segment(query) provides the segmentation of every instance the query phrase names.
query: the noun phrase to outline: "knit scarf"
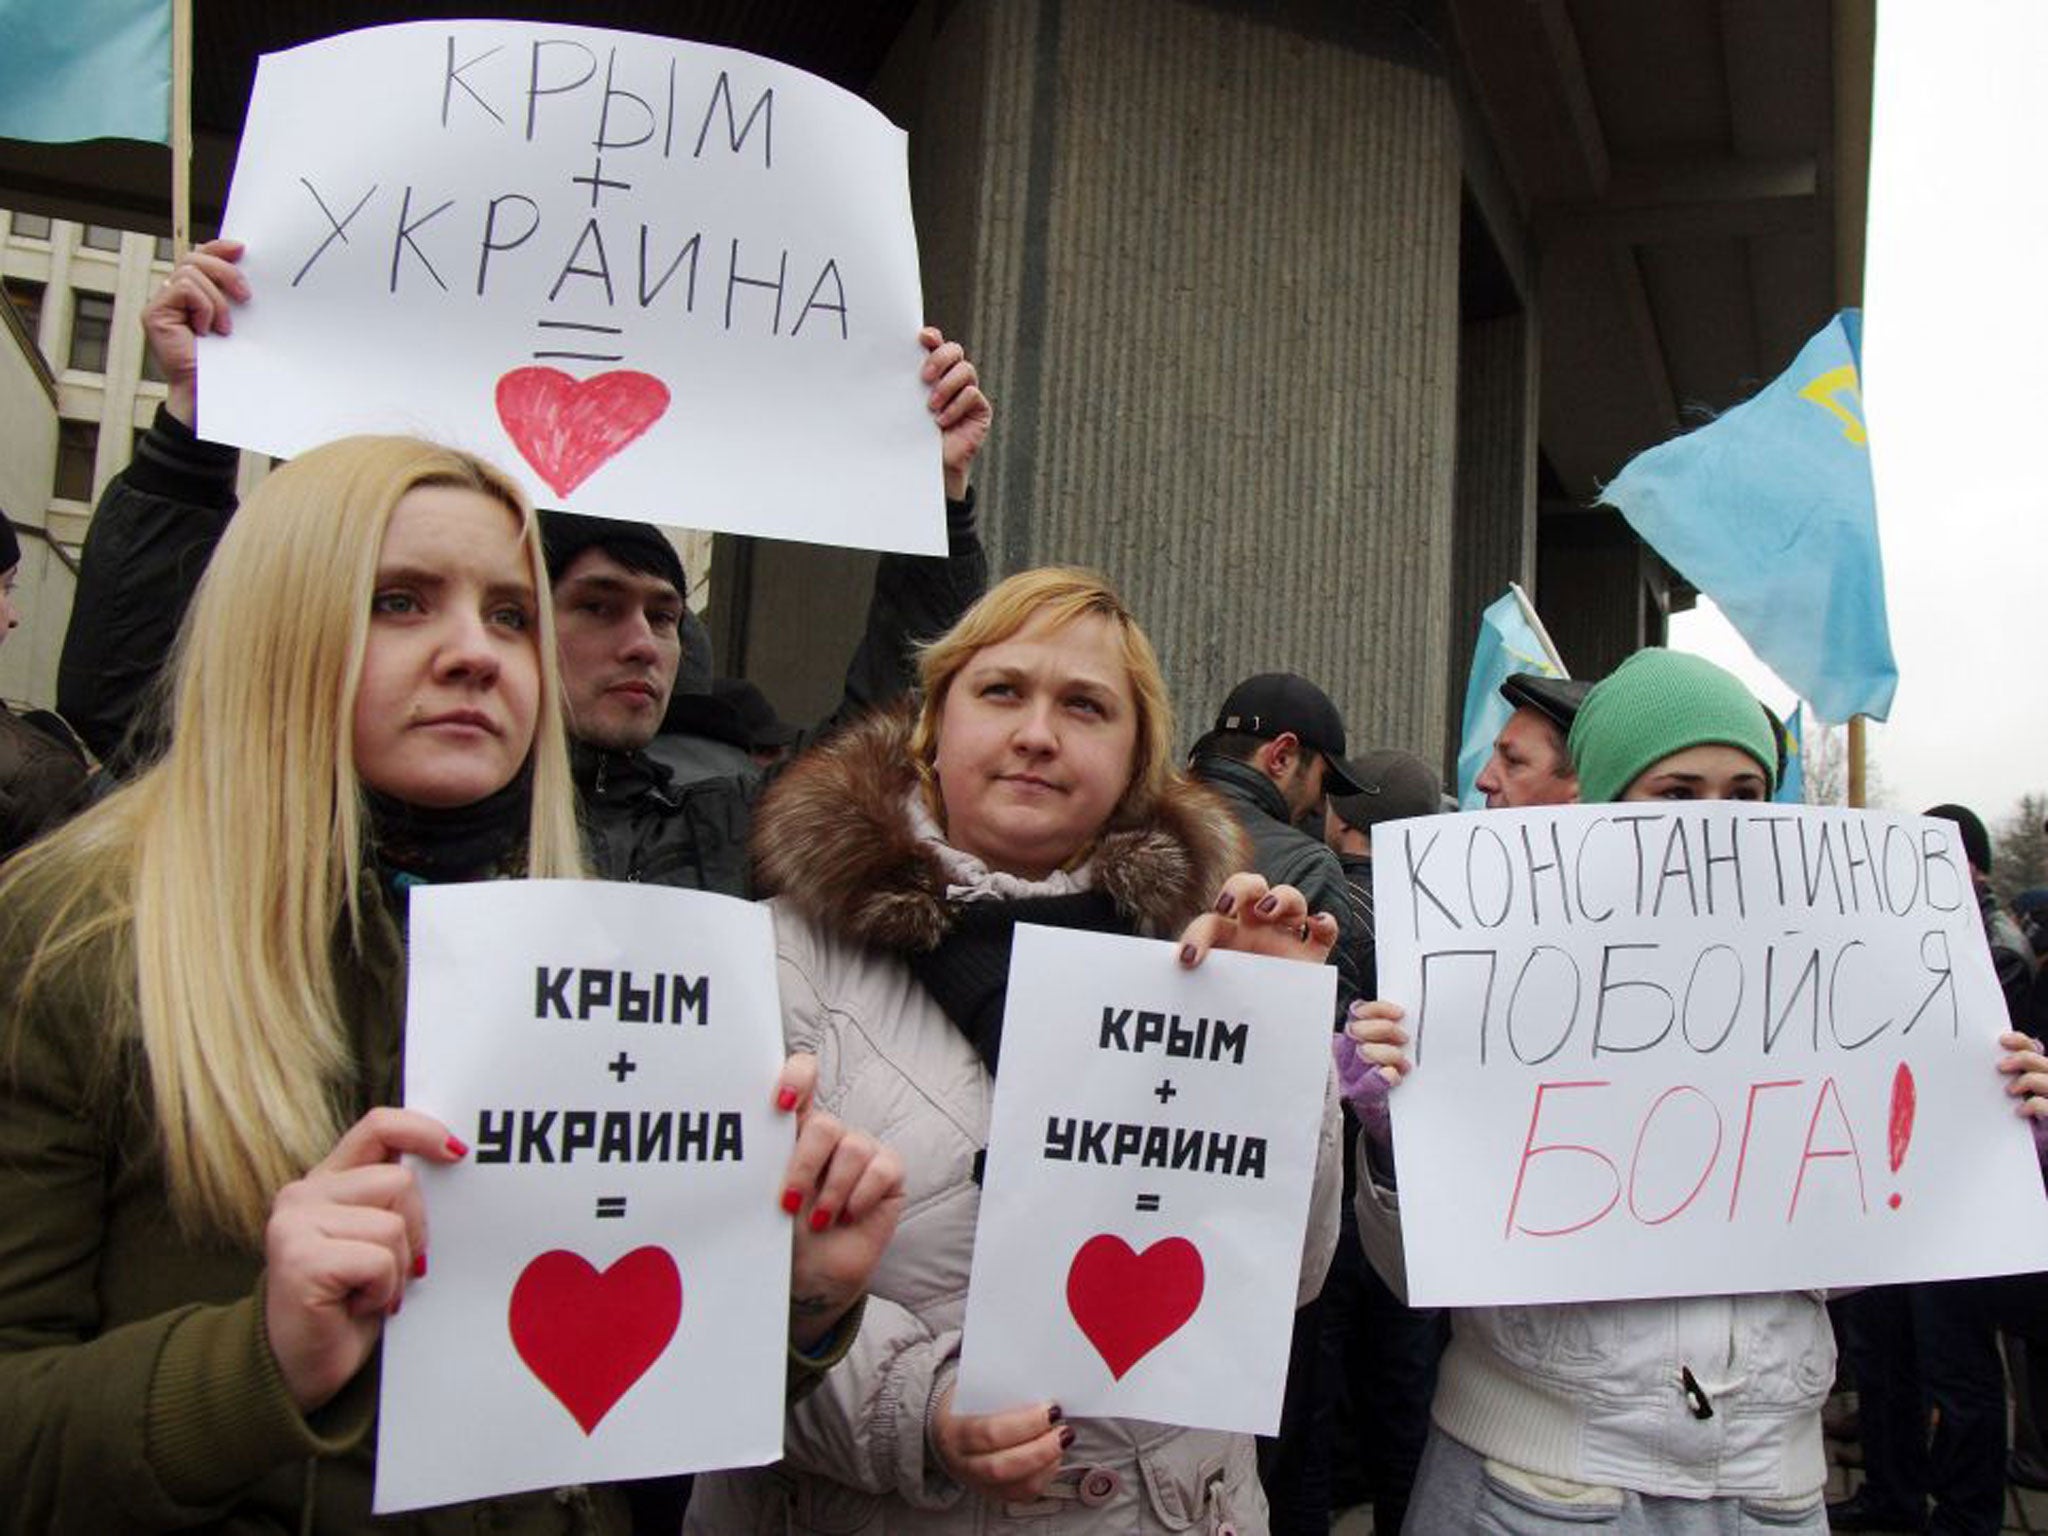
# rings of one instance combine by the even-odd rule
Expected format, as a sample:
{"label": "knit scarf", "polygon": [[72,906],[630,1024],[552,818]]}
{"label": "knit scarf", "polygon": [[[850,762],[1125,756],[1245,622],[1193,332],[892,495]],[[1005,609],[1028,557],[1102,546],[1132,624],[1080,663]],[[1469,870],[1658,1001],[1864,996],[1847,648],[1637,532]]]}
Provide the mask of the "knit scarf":
{"label": "knit scarf", "polygon": [[364,791],[370,821],[372,853],[377,866],[390,877],[411,877],[406,883],[436,883],[473,878],[511,866],[523,850],[530,823],[533,778],[531,757],[507,785],[481,800],[454,808],[422,808],[374,791]]}
{"label": "knit scarf", "polygon": [[993,1077],[998,1068],[1014,928],[1019,922],[1086,931],[1129,935],[1136,932],[1136,924],[1122,914],[1107,891],[1088,890],[1075,893],[977,901],[957,907],[957,920],[935,949],[905,956],[911,970],[974,1049]]}

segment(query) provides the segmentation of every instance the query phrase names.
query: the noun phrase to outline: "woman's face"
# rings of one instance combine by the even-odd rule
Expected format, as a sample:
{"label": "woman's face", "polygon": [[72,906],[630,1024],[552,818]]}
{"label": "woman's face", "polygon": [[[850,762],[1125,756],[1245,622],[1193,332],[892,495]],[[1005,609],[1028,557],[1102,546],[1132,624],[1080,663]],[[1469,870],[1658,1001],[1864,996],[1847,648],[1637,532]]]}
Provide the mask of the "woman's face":
{"label": "woman's face", "polygon": [[466,488],[435,486],[413,489],[393,508],[380,549],[366,643],[353,714],[354,763],[364,785],[412,805],[445,808],[474,803],[508,784],[528,756],[534,735],[540,684],[536,593],[517,518],[509,508],[487,495]]}
{"label": "woman's face", "polygon": [[1035,880],[1062,866],[1089,844],[1107,820],[1132,780],[1138,724],[1117,626],[1105,616],[1086,615],[1056,628],[1036,618],[1007,640],[981,648],[954,677],[940,712],[936,763],[948,841],[1001,872]]}
{"label": "woman's face", "polygon": [[1769,797],[1769,784],[1764,770],[1748,753],[1728,745],[1712,744],[1693,747],[1658,760],[1631,782],[1620,798],[1625,802],[1659,800],[1718,800],[1763,801]]}

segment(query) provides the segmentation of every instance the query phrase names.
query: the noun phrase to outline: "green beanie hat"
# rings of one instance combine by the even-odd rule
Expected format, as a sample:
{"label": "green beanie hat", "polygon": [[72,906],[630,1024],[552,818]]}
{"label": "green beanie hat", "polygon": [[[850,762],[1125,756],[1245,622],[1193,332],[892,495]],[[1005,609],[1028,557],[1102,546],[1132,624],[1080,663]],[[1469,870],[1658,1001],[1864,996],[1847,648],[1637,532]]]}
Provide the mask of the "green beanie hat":
{"label": "green beanie hat", "polygon": [[1700,745],[1727,745],[1754,757],[1774,791],[1777,748],[1773,727],[1761,704],[1727,671],[1700,656],[1652,647],[1631,656],[1589,692],[1569,732],[1569,752],[1577,767],[1581,803],[1615,802],[1638,776],[1662,758]]}

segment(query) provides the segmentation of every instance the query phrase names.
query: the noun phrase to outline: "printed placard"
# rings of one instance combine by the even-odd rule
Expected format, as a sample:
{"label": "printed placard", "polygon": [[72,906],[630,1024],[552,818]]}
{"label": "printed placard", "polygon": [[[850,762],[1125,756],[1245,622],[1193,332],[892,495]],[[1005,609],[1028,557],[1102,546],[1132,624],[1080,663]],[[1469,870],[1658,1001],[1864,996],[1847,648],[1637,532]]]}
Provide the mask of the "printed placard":
{"label": "printed placard", "polygon": [[2032,1142],[1994,1066],[2007,1020],[1960,841],[1952,823],[1915,816],[1764,804],[1655,804],[1472,813],[1383,824],[1373,842],[1381,995],[1407,1008],[1414,1071],[1390,1099],[1410,1300],[1420,1305],[1488,1305],[1762,1291],[1916,1281],[2048,1267],[2048,1219]]}
{"label": "printed placard", "polygon": [[520,475],[538,505],[673,525],[934,555],[946,549],[938,437],[919,381],[921,302],[903,133],[860,98],[798,69],[730,49],[587,27],[515,21],[423,21],[366,29],[262,57],[243,133],[224,228],[246,244],[253,300],[235,314],[232,337],[201,339],[203,434],[281,456],[357,431],[412,432],[474,451]]}
{"label": "printed placard", "polygon": [[1246,1432],[1271,1432],[1278,1424],[1326,1087],[1335,973],[1328,967],[1218,951],[1189,972],[1170,943],[1020,925],[1016,931],[956,1400],[958,1411],[977,1414],[1051,1398],[1071,1414],[1118,1416]]}
{"label": "printed placard", "polygon": [[406,1103],[443,1119],[472,1149],[458,1165],[417,1167],[428,1212],[430,1269],[385,1328],[375,1503],[380,1513],[532,1489],[764,1463],[780,1456],[788,1325],[789,1225],[776,1204],[794,1127],[771,1108],[782,1051],[772,934],[766,909],[724,897],[658,887],[590,881],[506,881],[415,889],[411,897]]}

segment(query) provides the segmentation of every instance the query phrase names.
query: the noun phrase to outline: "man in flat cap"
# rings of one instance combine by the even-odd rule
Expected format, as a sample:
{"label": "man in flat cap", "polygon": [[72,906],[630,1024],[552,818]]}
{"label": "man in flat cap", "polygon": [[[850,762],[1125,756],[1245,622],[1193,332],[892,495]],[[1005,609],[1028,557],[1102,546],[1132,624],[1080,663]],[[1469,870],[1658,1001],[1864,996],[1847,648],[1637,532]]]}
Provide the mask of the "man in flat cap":
{"label": "man in flat cap", "polygon": [[1576,803],[1578,796],[1577,774],[1566,745],[1572,721],[1591,684],[1532,673],[1510,674],[1498,691],[1515,708],[1495,740],[1493,753],[1474,781],[1489,809]]}

